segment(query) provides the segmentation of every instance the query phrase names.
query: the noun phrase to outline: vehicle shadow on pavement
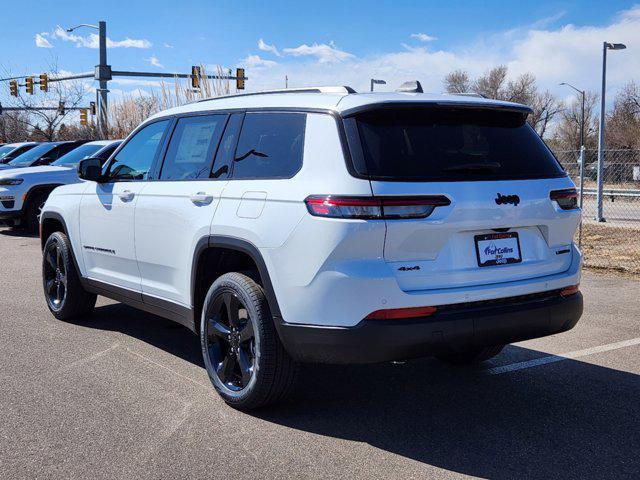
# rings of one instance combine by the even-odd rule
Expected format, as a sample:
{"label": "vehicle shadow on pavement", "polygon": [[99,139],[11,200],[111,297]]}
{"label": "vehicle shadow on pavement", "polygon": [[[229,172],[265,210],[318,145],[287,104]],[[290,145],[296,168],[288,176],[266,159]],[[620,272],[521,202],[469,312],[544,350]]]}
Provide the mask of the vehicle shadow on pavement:
{"label": "vehicle shadow on pavement", "polygon": [[11,228],[0,228],[0,235],[11,237],[36,238],[40,237],[37,233],[32,233],[24,228],[18,228],[15,227]]}
{"label": "vehicle shadow on pavement", "polygon": [[[359,442],[420,462],[463,474],[495,479],[530,478],[636,478],[640,468],[640,406],[640,376],[575,360],[570,360],[492,376],[483,373],[487,367],[546,356],[543,352],[510,345],[494,362],[475,368],[450,367],[434,359],[423,359],[400,364],[349,366],[306,365],[302,369],[295,398],[284,404],[249,414],[276,424],[320,435]],[[185,328],[164,319],[118,304],[98,307],[91,321],[83,324],[88,327],[121,332],[164,350],[195,365],[203,366],[197,337]]]}

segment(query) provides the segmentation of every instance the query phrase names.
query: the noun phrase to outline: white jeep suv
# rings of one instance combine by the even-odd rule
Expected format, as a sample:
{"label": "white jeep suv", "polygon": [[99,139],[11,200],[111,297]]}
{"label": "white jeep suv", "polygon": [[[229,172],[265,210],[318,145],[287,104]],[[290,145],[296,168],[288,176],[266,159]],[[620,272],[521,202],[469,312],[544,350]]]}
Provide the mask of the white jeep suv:
{"label": "white jeep suv", "polygon": [[291,390],[299,362],[364,363],[407,359],[430,355],[455,363],[481,362],[497,354],[505,344],[570,330],[581,316],[583,305],[579,289],[581,255],[572,240],[580,218],[574,185],[526,119],[531,109],[522,105],[463,96],[414,93],[358,94],[346,86],[230,96],[193,103],[154,115],[133,132],[103,167],[91,159],[80,162],[79,173],[87,182],[57,188],[47,200],[41,218],[44,292],[49,309],[59,319],[88,316],[100,294],[181,323],[200,336],[204,363],[215,388],[232,407],[249,409],[280,400]]}

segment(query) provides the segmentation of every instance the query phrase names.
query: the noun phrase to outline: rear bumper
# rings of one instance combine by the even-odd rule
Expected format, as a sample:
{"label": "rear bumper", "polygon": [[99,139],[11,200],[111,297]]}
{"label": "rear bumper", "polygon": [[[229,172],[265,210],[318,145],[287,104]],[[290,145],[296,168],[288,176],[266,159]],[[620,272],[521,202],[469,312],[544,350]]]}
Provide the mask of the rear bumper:
{"label": "rear bumper", "polygon": [[429,317],[406,320],[364,320],[353,327],[329,327],[289,324],[277,321],[281,341],[289,353],[299,361],[329,363],[373,363],[422,357],[440,353],[449,353],[477,346],[501,345],[567,331],[575,326],[582,314],[583,308],[583,298],[580,292],[565,298],[559,295],[559,290],[503,299],[440,307],[437,313]]}

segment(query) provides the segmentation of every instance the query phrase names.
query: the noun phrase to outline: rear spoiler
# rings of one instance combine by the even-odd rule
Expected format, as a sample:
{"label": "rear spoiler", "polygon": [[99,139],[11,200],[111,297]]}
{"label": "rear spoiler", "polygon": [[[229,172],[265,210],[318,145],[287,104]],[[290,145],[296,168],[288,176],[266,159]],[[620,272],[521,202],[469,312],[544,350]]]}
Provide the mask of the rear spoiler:
{"label": "rear spoiler", "polygon": [[352,108],[341,112],[341,116],[344,118],[350,117],[368,111],[390,109],[404,109],[432,107],[439,108],[452,108],[502,111],[509,112],[522,113],[525,117],[533,113],[533,109],[525,105],[510,103],[498,103],[474,101],[465,101],[458,98],[453,98],[450,100],[416,101],[406,102],[386,102],[367,104]]}

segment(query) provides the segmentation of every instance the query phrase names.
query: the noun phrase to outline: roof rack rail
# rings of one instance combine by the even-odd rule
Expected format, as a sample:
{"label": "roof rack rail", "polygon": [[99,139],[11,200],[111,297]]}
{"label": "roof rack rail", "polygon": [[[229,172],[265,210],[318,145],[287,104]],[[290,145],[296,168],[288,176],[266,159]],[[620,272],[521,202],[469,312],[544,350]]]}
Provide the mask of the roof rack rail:
{"label": "roof rack rail", "polygon": [[357,93],[354,89],[348,86],[321,86],[319,87],[305,87],[282,89],[271,90],[255,92],[241,93],[211,97],[199,100],[195,103],[220,99],[225,99],[239,97],[259,95],[282,94],[305,93],[322,93],[345,94],[352,94]]}
{"label": "roof rack rail", "polygon": [[480,93],[474,92],[445,92],[444,95],[467,96],[466,97],[487,98],[486,96]]}

